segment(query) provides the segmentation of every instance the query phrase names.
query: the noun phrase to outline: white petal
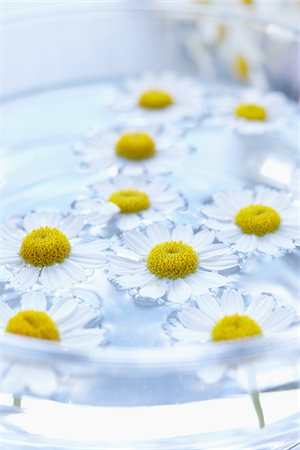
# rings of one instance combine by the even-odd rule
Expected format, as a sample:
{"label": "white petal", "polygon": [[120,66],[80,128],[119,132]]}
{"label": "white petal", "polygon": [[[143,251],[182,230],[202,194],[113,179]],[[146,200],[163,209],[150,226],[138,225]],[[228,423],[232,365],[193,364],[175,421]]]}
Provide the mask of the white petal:
{"label": "white petal", "polygon": [[271,242],[278,247],[284,248],[287,249],[291,249],[295,246],[292,240],[292,239],[286,237],[278,231],[279,232],[270,233],[268,236],[270,242]]}
{"label": "white petal", "polygon": [[169,286],[168,293],[167,297],[169,301],[177,303],[182,303],[188,299],[191,295],[192,291],[188,283],[184,280],[179,278],[180,279],[173,280],[169,280]]}
{"label": "white petal", "polygon": [[56,324],[60,325],[64,323],[64,322],[68,322],[70,318],[74,315],[74,313],[80,302],[80,300],[76,298],[74,298],[66,300],[62,298],[59,299],[59,300],[55,302],[49,311],[49,315],[52,317]]}
{"label": "white petal", "polygon": [[214,258],[215,259],[212,258],[206,261],[201,260],[200,264],[201,268],[212,271],[220,271],[232,268],[238,265],[238,260],[236,256],[232,254],[222,256]]}
{"label": "white petal", "polygon": [[69,215],[60,225],[59,229],[70,239],[78,235],[82,228],[84,223],[83,218],[79,216],[75,216]]}
{"label": "white petal", "polygon": [[211,217],[215,219],[228,221],[232,221],[234,214],[226,211],[213,205],[206,205],[208,206],[203,206],[200,212],[207,216],[207,217]]}
{"label": "white petal", "polygon": [[62,343],[63,345],[68,347],[72,349],[82,350],[88,351],[96,348],[103,342],[104,336],[103,330],[97,329],[83,329],[81,330],[75,330],[69,333],[63,338]]}
{"label": "white petal", "polygon": [[44,267],[41,272],[40,279],[40,280],[42,284],[46,289],[54,291],[54,290],[59,289],[65,287],[69,285],[69,281],[68,279],[61,270],[60,266],[58,265],[52,265],[54,266]]}
{"label": "white petal", "polygon": [[73,245],[71,254],[77,254],[75,255],[83,254],[81,255],[98,254],[103,250],[107,249],[110,245],[110,241],[107,239],[99,239],[97,240]]}
{"label": "white petal", "polygon": [[120,214],[118,218],[117,225],[119,229],[123,231],[132,230],[142,224],[142,219],[136,214]]}
{"label": "white petal", "polygon": [[125,245],[135,252],[140,255],[144,255],[148,254],[153,245],[152,244],[149,238],[145,235],[138,231],[131,231],[124,234],[124,241]]}
{"label": "white petal", "polygon": [[3,265],[13,265],[17,264],[17,265],[21,264],[23,260],[21,258],[19,255],[6,254],[3,252],[1,256],[0,254],[0,263]]}
{"label": "white petal", "polygon": [[122,286],[124,288],[138,288],[147,285],[153,280],[154,276],[150,273],[144,269],[143,273],[136,273],[123,275],[119,276],[116,280],[118,285]]}
{"label": "white petal", "polygon": [[286,194],[278,192],[276,196],[270,201],[268,201],[268,205],[269,205],[273,208],[280,213],[291,206],[291,202],[289,197]]}
{"label": "white petal", "polygon": [[260,324],[262,328],[264,334],[278,332],[284,330],[289,327],[289,326],[293,321],[295,317],[294,313],[286,308],[281,307],[276,310],[266,317],[262,319]]}
{"label": "white petal", "polygon": [[260,324],[261,322],[264,318],[269,316],[273,309],[275,304],[273,297],[269,295],[262,295],[258,297],[257,297],[251,302],[246,311],[246,315],[248,315],[251,317]]}
{"label": "white petal", "polygon": [[154,223],[156,224],[149,225],[147,228],[147,234],[149,238],[152,245],[153,246],[160,243],[168,241],[170,241],[170,232],[168,228],[165,224],[159,223]]}
{"label": "white petal", "polygon": [[187,328],[200,333],[204,335],[209,335],[214,325],[214,321],[204,313],[196,308],[192,307],[187,307],[178,313],[177,316],[181,323]]}
{"label": "white petal", "polygon": [[13,225],[9,223],[6,223],[0,226],[0,235],[3,240],[5,239],[6,243],[10,243],[14,248],[19,248],[21,245],[22,241],[26,234],[24,230],[19,228],[16,224]]}
{"label": "white petal", "polygon": [[148,221],[151,222],[156,222],[165,220],[166,216],[165,213],[166,210],[164,210],[164,214],[161,214],[157,212],[153,209],[150,209],[143,211],[142,214],[143,219]]}
{"label": "white petal", "polygon": [[256,204],[269,205],[271,206],[278,196],[278,192],[272,189],[264,187],[265,186],[258,186],[256,189],[256,194],[254,199],[254,203]]}
{"label": "white petal", "polygon": [[195,234],[191,243],[191,247],[192,246],[194,250],[199,251],[203,248],[208,246],[213,243],[215,239],[215,235],[214,231],[206,230],[208,229],[204,229],[199,232]]}
{"label": "white petal", "polygon": [[238,241],[243,235],[240,230],[239,228],[234,225],[234,228],[232,229],[227,230],[223,230],[217,233],[217,237],[219,241],[229,243],[233,243]]}
{"label": "white petal", "polygon": [[59,322],[60,323],[59,328],[61,335],[62,341],[69,333],[82,328],[90,322],[90,321],[101,317],[98,311],[89,305],[83,302],[79,302],[74,310],[74,312],[63,320],[64,319],[60,319]]}
{"label": "white petal", "polygon": [[222,318],[223,314],[221,309],[217,301],[209,294],[205,295],[201,295],[197,300],[197,303],[199,310],[210,322],[212,324],[213,324]]}
{"label": "white petal", "polygon": [[47,223],[46,219],[46,215],[42,212],[32,212],[34,213],[30,213],[25,216],[23,221],[23,225],[26,231],[29,232],[33,230],[42,227],[50,226]]}
{"label": "white petal", "polygon": [[276,255],[278,252],[278,248],[269,240],[268,235],[266,235],[264,236],[259,238],[258,241],[258,250],[269,255]]}
{"label": "white petal", "polygon": [[[232,215],[235,215],[237,212],[241,207],[241,202],[237,201],[235,193],[218,192],[213,195],[213,199],[217,206],[223,211]],[[238,194],[239,198],[243,198],[242,203],[243,205],[248,204],[251,202],[252,197],[249,191],[248,192],[244,191],[239,193]]]}
{"label": "white petal", "polygon": [[222,296],[220,303],[220,306],[223,312],[223,315],[244,314],[244,301],[242,295],[237,291],[232,291],[230,292],[225,292]]}
{"label": "white petal", "polygon": [[195,331],[188,328],[185,328],[181,326],[179,326],[175,328],[170,332],[171,337],[180,341],[182,341],[185,343],[189,343],[204,342],[208,340],[209,338],[209,334],[210,328],[206,331],[200,332],[202,331]]}
{"label": "white petal", "polygon": [[59,266],[64,273],[66,275],[71,279],[74,281],[79,282],[83,282],[86,278],[86,274],[83,268],[78,265],[79,264],[74,263],[67,259]]}
{"label": "white petal", "polygon": [[105,264],[107,262],[107,258],[105,254],[86,254],[88,255],[80,254],[73,254],[73,253],[69,256],[68,261],[71,263],[75,263],[77,267],[78,266],[81,266],[85,268],[102,268]]}
{"label": "white petal", "polygon": [[225,231],[225,230],[230,231],[235,230],[236,232],[236,226],[231,222],[233,221],[227,222],[218,221],[211,219],[209,219],[205,221],[205,226],[210,229],[214,230]]}
{"label": "white petal", "polygon": [[147,267],[145,261],[134,261],[127,258],[121,257],[114,255],[110,255],[108,258],[109,263],[112,270],[111,272],[113,272],[117,275],[121,275],[126,274],[131,275],[143,273],[146,269]]}
{"label": "white petal", "polygon": [[207,286],[203,284],[201,273],[201,272],[198,271],[193,274],[190,275],[185,278],[186,283],[190,286],[193,295],[202,295],[207,293],[208,291]]}
{"label": "white petal", "polygon": [[140,288],[139,295],[142,297],[147,297],[151,298],[158,299],[164,296],[167,288],[167,283],[165,279],[159,279],[155,277],[154,279],[153,279],[141,289]]}
{"label": "white petal", "polygon": [[211,244],[211,245],[204,247],[200,250],[199,251],[199,260],[201,265],[201,261],[208,261],[209,259],[213,259],[225,256],[229,256],[231,253],[231,251],[229,247],[223,244]]}
{"label": "white petal", "polygon": [[48,227],[51,227],[58,228],[62,217],[60,213],[55,211],[45,211],[44,213],[45,221]]}
{"label": "white petal", "polygon": [[253,234],[244,234],[240,236],[239,237],[233,249],[243,252],[247,253],[248,252],[252,252],[256,250],[259,246],[259,237]]}
{"label": "white petal", "polygon": [[45,311],[47,307],[47,300],[45,296],[42,292],[36,291],[32,291],[34,292],[30,292],[23,295],[21,301],[21,310],[28,310]]}
{"label": "white petal", "polygon": [[24,268],[20,270],[10,282],[11,287],[12,287],[18,290],[26,290],[32,287],[37,281],[39,276],[40,270],[40,268],[32,266],[25,266]]}
{"label": "white petal", "polygon": [[172,232],[171,239],[175,241],[182,241],[187,244],[191,244],[192,241],[194,237],[193,231],[191,226],[189,225],[183,225],[181,224],[176,226]]}
{"label": "white petal", "polygon": [[209,289],[215,288],[219,287],[224,286],[228,283],[229,283],[229,279],[219,274],[200,270],[197,272],[199,280],[201,279],[202,284]]}

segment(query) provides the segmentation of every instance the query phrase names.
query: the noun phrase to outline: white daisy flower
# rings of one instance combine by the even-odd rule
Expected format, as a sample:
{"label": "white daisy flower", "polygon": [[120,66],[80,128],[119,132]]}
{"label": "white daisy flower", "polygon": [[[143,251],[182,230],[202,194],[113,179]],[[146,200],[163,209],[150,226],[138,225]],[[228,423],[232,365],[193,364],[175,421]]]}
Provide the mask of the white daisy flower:
{"label": "white daisy flower", "polygon": [[254,90],[246,90],[238,98],[234,97],[228,97],[221,100],[217,100],[215,106],[215,116],[211,122],[217,125],[225,125],[241,134],[252,135],[262,134],[276,131],[283,127],[286,121],[291,114],[291,110],[285,98],[282,94],[274,92],[268,93],[264,93]]}
{"label": "white daisy flower", "polygon": [[[177,313],[176,320],[173,319],[170,326],[167,331],[170,336],[183,344],[192,343],[220,342],[245,339],[255,337],[267,337],[275,333],[281,332],[287,329],[295,319],[296,316],[294,311],[286,307],[278,305],[275,301],[273,296],[269,294],[262,294],[247,301],[238,291],[234,290],[229,292],[224,292],[219,301],[210,294],[198,297],[195,302],[195,306],[189,305],[185,307]],[[220,365],[208,368],[202,368],[199,372],[200,378],[209,383],[213,383],[219,380],[227,369],[226,365]],[[244,365],[241,369],[245,369]]]}
{"label": "white daisy flower", "polygon": [[75,151],[83,156],[83,166],[89,169],[100,170],[106,170],[114,167],[126,175],[139,175],[145,172],[162,174],[171,172],[182,163],[190,151],[190,147],[179,139],[180,135],[177,129],[169,128],[162,131],[152,127],[145,130],[145,127],[136,126],[134,127],[122,128],[121,130],[109,129],[103,130],[95,128],[87,134],[84,141],[80,142],[75,145]]}
{"label": "white daisy flower", "polygon": [[[24,294],[18,308],[12,308],[6,303],[0,300],[0,336],[3,341],[11,334],[50,341],[69,351],[90,352],[95,350],[104,340],[104,331],[98,327],[90,328],[85,327],[92,321],[99,321],[102,313],[75,297],[47,299],[43,293],[36,291]],[[59,377],[54,365],[46,364],[36,364],[11,359],[4,361],[2,374],[1,387],[7,392],[20,393],[27,388],[36,395],[52,395],[58,387]],[[48,307],[48,300],[54,304]]]}
{"label": "white daisy flower", "polygon": [[19,290],[28,290],[37,283],[41,284],[46,290],[53,290],[67,287],[71,284],[84,281],[87,276],[85,269],[102,267],[106,259],[103,250],[109,248],[109,241],[104,239],[91,242],[83,242],[77,238],[84,224],[82,217],[70,215],[64,216],[60,213],[55,211],[39,211],[28,214],[18,223],[9,222],[2,227],[2,236],[1,240],[2,252],[0,256],[1,265],[6,265],[11,274],[10,287]]}
{"label": "white daisy flower", "polygon": [[142,224],[148,222],[155,222],[165,220],[167,214],[184,207],[185,203],[183,197],[173,189],[162,179],[147,180],[143,177],[128,177],[120,175],[114,178],[93,184],[91,187],[97,196],[93,198],[79,200],[74,203],[74,208],[87,213],[87,221],[93,225],[103,225],[113,220],[118,228],[124,231],[136,228]]}
{"label": "white daisy flower", "polygon": [[246,30],[240,27],[226,27],[226,39],[223,39],[222,44],[218,48],[218,57],[223,64],[231,78],[233,78],[239,82],[249,84],[258,88],[267,88],[267,79],[264,67],[264,55],[261,46],[261,42],[257,41],[255,33]]}
{"label": "white daisy flower", "polygon": [[210,218],[204,224],[211,229],[218,230],[217,237],[221,242],[233,244],[233,249],[244,253],[248,253],[256,251],[271,255],[276,255],[280,249],[285,250],[290,250],[294,248],[295,244],[295,240],[300,238],[299,217],[299,208],[292,206],[290,197],[285,193],[261,186],[257,186],[255,190],[244,190],[233,192],[219,192],[213,195],[214,204],[203,206],[201,212]]}
{"label": "white daisy flower", "polygon": [[158,300],[163,297],[172,302],[183,302],[192,296],[208,293],[210,289],[226,285],[230,281],[228,277],[218,273],[238,267],[238,258],[230,252],[229,248],[222,244],[213,244],[215,233],[204,229],[195,233],[190,225],[176,225],[170,230],[165,224],[157,223],[148,226],[144,232],[134,231],[124,233],[124,245],[138,256],[135,260],[133,257],[110,256],[109,274],[120,288],[135,288],[139,296]]}
{"label": "white daisy flower", "polygon": [[181,119],[192,118],[198,118],[203,112],[203,94],[202,89],[197,82],[188,77],[184,77],[172,72],[166,72],[159,75],[150,73],[131,79],[126,82],[123,90],[116,90],[114,93],[110,91],[109,104],[116,111],[128,114],[136,119],[143,120],[147,123],[160,125],[177,121]]}

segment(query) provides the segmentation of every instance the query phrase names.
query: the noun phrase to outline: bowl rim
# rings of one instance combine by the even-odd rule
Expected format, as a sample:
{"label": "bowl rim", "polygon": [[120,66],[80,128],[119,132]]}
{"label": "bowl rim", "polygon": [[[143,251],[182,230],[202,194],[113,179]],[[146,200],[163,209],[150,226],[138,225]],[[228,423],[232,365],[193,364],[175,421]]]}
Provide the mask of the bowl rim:
{"label": "bowl rim", "polygon": [[185,18],[196,20],[202,15],[224,20],[241,22],[263,27],[268,34],[281,33],[284,38],[290,38],[300,40],[300,30],[296,27],[284,24],[279,21],[270,20],[264,17],[255,16],[243,11],[228,11],[224,6],[204,4],[193,4],[184,0],[180,0],[170,1],[169,3],[157,1],[150,3],[145,0],[101,0],[101,2],[90,1],[70,3],[68,0],[55,1],[51,0],[46,0],[34,5],[34,10],[31,8],[12,11],[7,11],[3,8],[0,26],[6,26],[11,23],[22,22],[35,19],[39,20],[45,16],[49,19],[58,15],[81,14],[103,14],[146,13],[161,13],[165,12],[170,13],[186,14]]}

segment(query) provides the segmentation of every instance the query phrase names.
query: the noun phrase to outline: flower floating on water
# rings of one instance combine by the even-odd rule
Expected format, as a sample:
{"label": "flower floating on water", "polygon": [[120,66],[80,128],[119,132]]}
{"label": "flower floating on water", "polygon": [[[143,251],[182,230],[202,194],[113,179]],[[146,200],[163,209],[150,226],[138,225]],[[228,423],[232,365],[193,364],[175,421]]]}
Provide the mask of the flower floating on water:
{"label": "flower floating on water", "polygon": [[155,123],[160,124],[173,122],[187,118],[198,118],[203,112],[203,93],[201,88],[197,82],[187,77],[183,77],[171,72],[167,72],[160,75],[150,73],[143,76],[131,79],[126,82],[124,87],[125,93],[120,90],[111,93],[110,100],[110,106],[116,110],[144,120],[151,124]]}
{"label": "flower floating on water", "polygon": [[83,227],[83,219],[78,216],[69,215],[65,216],[57,212],[41,211],[27,214],[19,223],[8,223],[2,227],[2,253],[0,257],[1,264],[7,265],[11,273],[10,286],[18,290],[27,290],[38,282],[47,290],[53,290],[67,287],[71,284],[84,281],[86,277],[86,268],[94,268],[101,267],[106,259],[103,250],[109,247],[109,242],[105,240],[99,240],[91,242],[80,242],[78,236]]}
{"label": "flower floating on water", "polygon": [[243,84],[250,84],[258,88],[267,88],[267,79],[264,68],[264,54],[261,47],[261,42],[257,40],[257,36],[253,33],[240,27],[227,27],[226,38],[221,43],[217,50],[219,57],[231,78]]}
{"label": "flower floating on water", "polygon": [[247,90],[238,98],[228,98],[220,101],[216,108],[216,118],[212,119],[213,123],[227,125],[234,130],[242,134],[252,135],[261,134],[277,131],[284,125],[288,117],[291,113],[285,98],[282,94],[276,93],[262,93],[258,91],[251,90]]}
{"label": "flower floating on water", "polygon": [[295,319],[295,312],[287,307],[279,306],[275,301],[273,296],[269,294],[262,294],[248,301],[238,291],[234,290],[228,292],[224,292],[219,300],[208,294],[197,298],[195,302],[195,306],[189,305],[185,307],[177,313],[177,320],[169,330],[171,336],[180,341],[188,343],[197,342],[216,342],[238,340],[254,337],[265,336],[282,331],[288,328]]}
{"label": "flower floating on water", "polygon": [[95,129],[87,135],[85,141],[76,144],[75,150],[84,157],[84,165],[90,169],[99,170],[104,170],[115,166],[126,175],[138,175],[146,172],[159,174],[172,172],[182,163],[187,155],[190,151],[190,147],[181,140],[179,140],[179,134],[177,130],[169,128],[162,131],[152,128],[147,131],[142,127],[136,127],[129,129],[123,129],[118,131],[109,129],[105,130]]}
{"label": "flower floating on water", "polygon": [[[232,341],[239,341],[252,338],[263,338],[284,331],[294,322],[296,315],[292,309],[279,305],[271,294],[261,294],[253,298],[246,297],[236,290],[223,293],[219,300],[209,294],[197,298],[194,305],[186,305],[177,313],[175,318],[171,316],[167,330],[168,334],[180,344],[205,343],[210,342],[215,343]],[[198,373],[199,377],[207,383],[214,383],[220,380],[229,367],[225,363],[201,368]],[[245,373],[252,372],[256,369],[255,363],[247,361],[239,366],[235,374],[238,378],[245,377]],[[253,385],[252,390],[257,389]]]}
{"label": "flower floating on water", "polygon": [[[104,331],[98,327],[87,328],[90,322],[101,318],[101,312],[75,297],[47,299],[43,293],[35,291],[24,294],[18,308],[12,308],[0,300],[0,334],[3,338],[9,334],[14,334],[52,342],[69,350],[85,352],[94,351],[104,340]],[[20,392],[27,388],[37,395],[51,395],[56,389],[58,385],[58,376],[55,369],[55,365],[45,364],[24,363],[20,360],[13,361],[9,360],[4,363],[1,385],[4,390],[10,392]],[[48,301],[54,304],[48,307]]]}
{"label": "flower floating on water", "polygon": [[123,231],[133,229],[146,222],[155,222],[165,220],[167,214],[184,206],[184,199],[162,179],[146,180],[140,177],[127,177],[121,175],[110,180],[96,183],[91,187],[95,193],[95,197],[76,201],[74,205],[75,209],[85,210],[87,213],[87,221],[93,225],[101,225],[109,223],[114,218],[117,227]]}
{"label": "flower floating on water", "polygon": [[164,224],[158,223],[148,226],[144,232],[134,231],[124,233],[124,245],[137,255],[137,259],[111,255],[109,273],[120,288],[136,288],[139,296],[154,299],[159,299],[163,297],[172,302],[183,302],[192,296],[208,293],[210,289],[224,286],[230,281],[229,277],[217,273],[238,267],[238,258],[231,253],[229,248],[222,244],[214,244],[215,233],[204,229],[195,233],[190,225],[183,225],[173,226],[172,231]]}
{"label": "flower floating on water", "polygon": [[293,249],[295,245],[295,240],[299,239],[300,235],[299,222],[299,209],[291,205],[290,197],[285,193],[261,186],[257,186],[254,190],[243,190],[229,193],[219,192],[213,195],[214,204],[204,206],[200,211],[210,218],[204,223],[207,227],[218,231],[217,236],[221,242],[232,244],[235,250],[246,253],[257,251],[271,255],[276,255],[280,249],[285,250]]}

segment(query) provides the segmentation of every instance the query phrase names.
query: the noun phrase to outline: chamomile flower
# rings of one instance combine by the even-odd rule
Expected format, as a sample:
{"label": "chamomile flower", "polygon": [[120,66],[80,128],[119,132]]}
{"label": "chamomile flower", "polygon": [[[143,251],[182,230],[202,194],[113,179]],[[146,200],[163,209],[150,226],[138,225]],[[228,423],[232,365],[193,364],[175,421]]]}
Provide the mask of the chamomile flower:
{"label": "chamomile flower", "polygon": [[[96,322],[101,318],[101,312],[75,297],[57,298],[46,298],[44,294],[36,290],[23,295],[18,308],[12,308],[6,303],[0,300],[0,334],[2,341],[11,334],[49,341],[58,345],[67,350],[86,352],[94,351],[98,346],[104,342],[104,331],[98,327],[86,328],[91,321]],[[55,369],[55,365],[45,364],[36,364],[9,359],[4,361],[1,384],[2,388],[9,392],[18,393],[28,389],[36,395],[50,395],[56,391],[59,381],[59,375]]]}
{"label": "chamomile flower", "polygon": [[111,129],[102,130],[96,128],[88,132],[84,140],[75,145],[75,151],[83,157],[83,166],[93,170],[105,170],[114,167],[126,175],[139,175],[145,172],[161,174],[174,171],[183,161],[190,151],[190,147],[181,140],[180,141],[178,131],[173,128],[169,128],[162,131],[156,128],[152,127],[147,128],[139,126],[118,129]]}
{"label": "chamomile flower", "polygon": [[199,84],[192,79],[187,77],[183,77],[171,72],[166,72],[160,75],[150,73],[128,80],[125,84],[123,91],[119,90],[110,93],[109,103],[110,107],[119,112],[128,114],[136,120],[143,120],[148,123],[153,124],[166,124],[187,118],[198,118],[203,112],[203,93]]}
{"label": "chamomile flower", "polygon": [[9,222],[2,227],[2,237],[1,241],[2,251],[0,261],[2,265],[6,265],[11,274],[10,287],[24,291],[39,283],[47,290],[53,290],[67,287],[71,284],[84,281],[87,276],[85,269],[101,267],[105,261],[105,255],[103,250],[109,247],[109,242],[103,239],[91,242],[82,242],[78,236],[83,227],[83,219],[79,216],[68,215],[64,217],[61,213],[54,211],[37,211],[26,215],[17,222]]}
{"label": "chamomile flower", "polygon": [[295,311],[283,306],[278,306],[272,295],[268,294],[262,294],[248,301],[239,291],[233,290],[232,291],[224,292],[219,300],[209,294],[200,296],[195,300],[195,306],[191,305],[184,306],[182,310],[177,313],[177,319],[170,331],[171,336],[181,341],[190,342],[216,342],[248,338],[252,337],[265,336],[282,331],[288,328],[295,318]]}
{"label": "chamomile flower", "polygon": [[264,93],[254,90],[246,90],[237,98],[225,98],[216,104],[215,113],[215,120],[218,125],[225,125],[241,134],[254,135],[267,133],[276,131],[283,127],[288,117],[291,116],[291,110],[288,106],[286,99],[282,94],[274,92],[268,93]]}
{"label": "chamomile flower", "polygon": [[[198,297],[195,301],[195,305],[189,305],[185,306],[176,314],[176,318],[171,318],[167,331],[170,336],[181,344],[194,343],[204,343],[211,342],[215,343],[253,338],[265,338],[276,333],[282,332],[288,328],[296,318],[295,312],[287,307],[278,305],[274,298],[271,294],[261,294],[253,298],[247,298],[237,291],[233,290],[228,292],[224,292],[219,300],[209,294]],[[210,383],[217,382],[228,368],[225,364],[215,366],[201,369],[198,374],[205,382]],[[241,367],[242,371],[246,367]],[[249,362],[248,367],[252,366]]]}
{"label": "chamomile flower", "polygon": [[271,255],[275,255],[281,250],[289,250],[294,248],[295,242],[300,236],[299,219],[300,221],[299,208],[292,206],[290,197],[285,193],[261,186],[253,190],[246,189],[234,192],[219,192],[213,195],[214,203],[203,207],[201,212],[209,218],[205,223],[208,228],[218,230],[217,234],[218,240],[225,243],[232,244],[234,249],[240,252],[247,253],[257,251]]}
{"label": "chamomile flower", "polygon": [[267,81],[264,69],[264,56],[261,47],[261,43],[257,41],[254,32],[250,33],[246,30],[239,27],[231,27],[227,29],[226,38],[218,48],[218,55],[231,78],[235,79],[236,81],[254,86],[257,88],[265,88],[267,85]]}
{"label": "chamomile flower", "polygon": [[228,247],[222,244],[214,244],[215,233],[204,229],[195,233],[190,225],[181,225],[173,226],[171,230],[164,223],[151,224],[143,231],[131,231],[124,234],[124,246],[136,255],[135,260],[131,252],[130,257],[110,256],[109,275],[120,288],[136,289],[139,296],[157,300],[163,297],[172,302],[183,302],[192,296],[208,293],[210,289],[225,286],[231,278],[217,272],[223,272],[229,269],[237,268],[238,260],[236,256],[231,253]]}
{"label": "chamomile flower", "polygon": [[94,192],[95,196],[91,198],[79,200],[74,203],[74,208],[87,213],[87,219],[90,224],[95,225],[105,225],[113,221],[119,229],[124,231],[133,229],[144,223],[151,222],[155,222],[165,220],[167,214],[178,209],[183,207],[185,203],[181,195],[174,190],[162,179],[147,180],[143,177],[128,177],[120,175],[120,176],[94,184],[91,187]]}

